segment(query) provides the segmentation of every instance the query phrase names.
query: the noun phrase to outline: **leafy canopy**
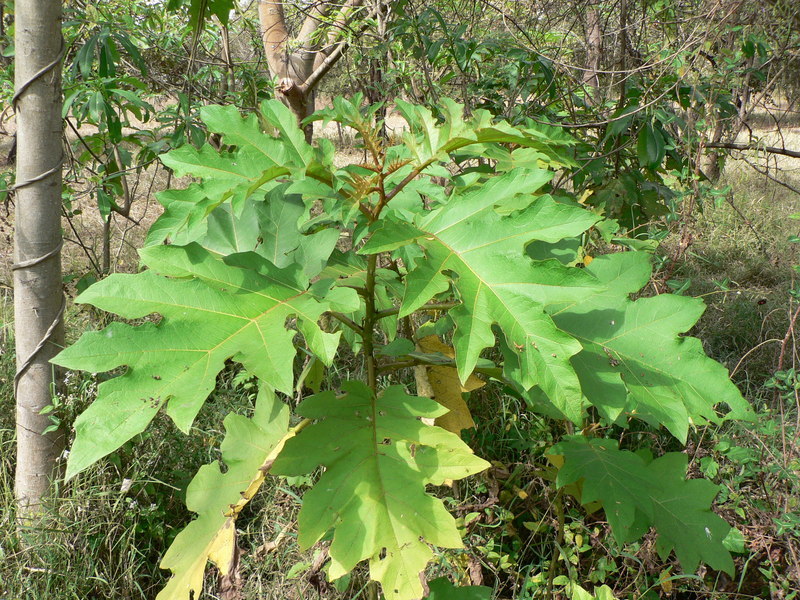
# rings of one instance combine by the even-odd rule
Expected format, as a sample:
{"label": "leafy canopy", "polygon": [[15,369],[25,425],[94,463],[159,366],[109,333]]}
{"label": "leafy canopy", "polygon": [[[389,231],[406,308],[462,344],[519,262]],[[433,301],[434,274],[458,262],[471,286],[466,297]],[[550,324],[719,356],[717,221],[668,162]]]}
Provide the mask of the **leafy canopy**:
{"label": "leafy canopy", "polygon": [[[649,280],[651,268],[646,253],[626,252],[600,256],[585,268],[583,257],[604,217],[553,184],[554,172],[573,169],[572,140],[564,131],[541,125],[513,127],[480,110],[466,120],[459,105],[446,100],[435,117],[427,108],[398,104],[409,125],[400,144],[387,147],[374,124],[375,107],[363,107],[360,96],[341,100],[310,118],[338,122],[356,130],[367,158],[362,163],[336,167],[330,142],[309,146],[288,109],[276,101],[263,103],[260,113],[243,116],[233,107],[205,107],[200,114],[210,130],[222,134],[222,149],[183,147],[161,158],[177,174],[195,178],[186,189],[164,191],[157,197],[165,208],[140,255],[146,270],[136,275],[112,275],[77,298],[135,323],[118,322],[84,336],[55,360],[63,366],[97,372],[122,370],[99,385],[97,400],[79,417],[67,471],[70,478],[139,434],[162,408],[185,433],[229,360],[258,378],[261,388],[254,418],[228,417],[222,456],[228,470],[205,466],[190,486],[186,501],[199,516],[177,539],[162,563],[176,575],[158,599],[185,599],[199,590],[202,570],[209,559],[225,572],[239,508],[249,500],[266,472],[289,475],[323,472],[305,495],[299,521],[299,543],[304,548],[331,538],[329,577],[340,577],[365,559],[388,599],[409,600],[422,597],[421,579],[435,547],[454,548],[461,544],[453,518],[427,487],[474,474],[487,466],[453,432],[428,424],[454,406],[464,427],[472,423],[461,393],[481,386],[487,376],[525,399],[532,410],[580,425],[599,414],[600,425],[625,427],[636,418],[685,440],[692,425],[722,419],[721,402],[733,416],[747,417],[751,412],[722,367],[704,355],[699,341],[684,335],[701,315],[700,301],[671,295],[630,300]],[[686,481],[685,456],[671,453],[651,461],[618,448],[611,440],[577,438],[563,440],[551,453],[563,457],[557,485],[583,481],[583,502],[600,501],[619,543],[635,540],[653,525],[664,557],[673,550],[689,571],[701,561],[729,571],[731,559],[720,545],[728,526],[710,511],[715,489],[705,481]],[[363,360],[364,381],[325,382],[324,373],[344,343]],[[442,404],[397,385],[404,368],[428,366],[435,381],[428,394],[441,397]],[[287,433],[287,410],[272,393],[292,394],[305,386],[320,391],[298,405],[301,433]],[[432,597],[457,597],[446,585],[431,585]],[[441,316],[418,331],[420,314]],[[452,337],[452,346],[425,338],[432,334]],[[483,598],[483,588],[459,595]]]}

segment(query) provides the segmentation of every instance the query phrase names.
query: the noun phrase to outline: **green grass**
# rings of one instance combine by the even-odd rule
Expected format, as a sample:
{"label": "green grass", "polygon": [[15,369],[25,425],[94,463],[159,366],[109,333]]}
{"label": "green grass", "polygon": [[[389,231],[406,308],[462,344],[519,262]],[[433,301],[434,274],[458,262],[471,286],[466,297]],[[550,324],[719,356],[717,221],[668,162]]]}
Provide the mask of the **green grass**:
{"label": "green grass", "polygon": [[[165,573],[158,569],[159,559],[176,533],[190,517],[183,504],[179,488],[185,485],[198,466],[210,460],[207,447],[201,443],[216,435],[213,428],[217,417],[212,403],[198,423],[203,435],[185,437],[165,419],[159,420],[151,431],[57,490],[59,501],[37,527],[16,531],[13,486],[15,442],[12,384],[14,368],[11,301],[4,295],[0,306],[3,326],[0,332],[0,492],[0,596],[3,600],[76,599],[153,599],[165,580]],[[68,376],[60,417],[68,421],[94,398],[97,382],[94,377],[72,373]],[[68,318],[68,327],[73,330],[77,324],[86,325],[85,317],[73,315]]]}
{"label": "green grass", "polygon": [[[790,299],[789,290],[795,286],[793,265],[800,264],[800,245],[788,242],[789,236],[800,234],[800,221],[788,217],[800,211],[800,196],[757,173],[744,164],[732,164],[726,170],[719,187],[731,186],[727,198],[716,205],[707,202],[698,213],[692,230],[693,242],[675,270],[674,279],[691,281],[687,294],[704,298],[708,308],[693,333],[702,339],[709,353],[735,371],[734,379],[749,399],[764,397],[763,384],[771,375],[776,363],[777,352],[789,326]],[[782,176],[792,185],[800,185],[800,171],[790,170]],[[667,255],[674,251],[677,235],[665,243]]]}

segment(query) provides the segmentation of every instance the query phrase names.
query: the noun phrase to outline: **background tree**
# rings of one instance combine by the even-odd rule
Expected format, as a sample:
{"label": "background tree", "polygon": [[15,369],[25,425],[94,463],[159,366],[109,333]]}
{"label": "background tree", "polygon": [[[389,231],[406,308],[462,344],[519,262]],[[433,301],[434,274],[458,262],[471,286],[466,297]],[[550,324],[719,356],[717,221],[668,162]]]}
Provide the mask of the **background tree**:
{"label": "background tree", "polygon": [[63,344],[63,318],[64,304],[60,266],[61,234],[60,216],[61,202],[62,123],[61,118],[61,60],[64,49],[61,34],[61,3],[57,0],[39,0],[16,4],[16,62],[14,103],[17,113],[16,205],[14,247],[14,294],[17,371],[14,379],[17,407],[17,459],[15,491],[23,517],[35,511],[48,491],[56,460],[62,449],[62,437],[59,431],[45,432],[52,423],[42,411],[52,404],[55,376],[50,360]]}
{"label": "background tree", "polygon": [[[364,0],[348,0],[342,5],[328,0],[316,2],[307,7],[295,9],[303,15],[301,24],[293,37],[287,22],[285,5],[290,3],[279,1],[259,0],[258,11],[265,52],[271,73],[278,81],[277,87],[278,97],[287,104],[300,122],[314,111],[314,91],[318,83],[342,56],[348,45],[348,31],[356,17],[364,12]],[[305,128],[306,138],[311,141],[311,126]]]}

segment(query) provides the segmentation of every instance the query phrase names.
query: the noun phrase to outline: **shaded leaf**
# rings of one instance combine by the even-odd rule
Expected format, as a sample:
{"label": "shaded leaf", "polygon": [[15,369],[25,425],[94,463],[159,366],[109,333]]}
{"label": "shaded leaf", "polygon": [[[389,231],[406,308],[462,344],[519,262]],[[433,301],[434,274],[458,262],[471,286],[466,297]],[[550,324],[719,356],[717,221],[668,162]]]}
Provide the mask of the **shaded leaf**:
{"label": "shaded leaf", "polygon": [[438,578],[429,582],[430,594],[427,596],[427,600],[491,600],[492,594],[492,588],[481,586],[455,586],[445,578]]}
{"label": "shaded leaf", "polygon": [[640,287],[649,275],[649,260],[644,253],[621,253],[596,258],[586,269],[608,285],[607,291],[585,298],[557,311],[553,316],[557,326],[580,341],[583,349],[572,361],[580,377],[584,395],[612,421],[624,411],[655,426],[663,425],[677,438],[685,442],[689,425],[718,420],[715,405],[724,401],[740,419],[752,415],[752,410],[731,381],[725,367],[705,355],[700,341],[695,338],[679,336],[694,325],[704,310],[702,300],[666,294],[632,301],[626,296]]}
{"label": "shaded leaf", "polygon": [[718,486],[701,479],[686,480],[687,455],[680,453],[669,453],[649,463],[640,455],[619,448],[616,441],[574,436],[553,446],[551,453],[563,456],[564,463],[557,474],[557,485],[561,487],[582,480],[583,486],[581,502],[601,501],[615,536],[621,543],[635,540],[644,533],[643,527],[654,526],[658,534],[656,546],[661,558],[666,558],[670,551],[674,550],[685,572],[693,572],[701,561],[718,570],[722,570],[732,575],[734,571],[733,561],[723,542],[732,528],[710,509],[719,490]]}
{"label": "shaded leaf", "polygon": [[648,467],[654,482],[658,482],[658,493],[653,497],[654,515],[654,524],[659,534],[656,547],[663,559],[673,549],[685,572],[693,572],[701,561],[714,568],[733,575],[735,570],[733,561],[725,545],[725,540],[731,529],[730,525],[711,511],[710,507],[720,490],[718,486],[704,479],[685,480],[688,456],[681,453],[670,453],[653,461]]}

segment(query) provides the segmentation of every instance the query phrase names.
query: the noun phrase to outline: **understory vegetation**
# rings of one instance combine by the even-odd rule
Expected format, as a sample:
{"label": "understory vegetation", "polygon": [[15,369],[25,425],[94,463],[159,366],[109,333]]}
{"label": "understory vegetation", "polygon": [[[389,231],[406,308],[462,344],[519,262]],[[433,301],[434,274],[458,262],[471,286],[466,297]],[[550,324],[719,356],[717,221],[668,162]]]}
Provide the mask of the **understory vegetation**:
{"label": "understory vegetation", "polygon": [[[800,357],[795,333],[800,307],[800,125],[797,115],[799,11],[787,2],[691,2],[556,3],[537,13],[529,2],[418,2],[282,3],[288,28],[300,48],[304,20],[311,15],[345,34],[319,33],[342,57],[319,76],[315,115],[300,123],[291,95],[302,83],[268,70],[254,5],[189,1],[164,3],[115,2],[66,8],[63,263],[67,344],[55,362],[64,368],[46,415],[68,438],[53,496],[38,522],[19,527],[15,495],[15,365],[11,235],[14,225],[13,164],[0,168],[0,599],[429,599],[433,600],[800,599]],[[13,94],[13,6],[0,13],[0,97]],[[13,121],[3,113],[0,151],[13,154]],[[183,356],[199,348],[208,358],[198,367]]]}
{"label": "understory vegetation", "polygon": [[[702,297],[709,306],[694,331],[712,356],[733,370],[733,378],[760,414],[755,423],[699,427],[689,438],[690,473],[702,474],[721,487],[715,509],[742,534],[735,544],[737,578],[714,572],[689,577],[658,557],[647,539],[634,555],[613,546],[601,514],[587,515],[553,492],[546,478],[545,446],[560,434],[547,420],[526,413],[521,401],[497,390],[472,392],[470,407],[477,427],[464,436],[479,455],[495,457],[487,474],[459,488],[442,488],[441,495],[465,510],[456,514],[466,533],[464,550],[433,567],[435,573],[466,584],[477,568],[499,597],[538,598],[549,585],[560,591],[570,579],[614,586],[618,597],[772,597],[791,598],[796,589],[799,490],[797,377],[790,367],[776,373],[776,360],[796,309],[792,265],[798,262],[797,246],[784,241],[796,234],[795,222],[784,217],[799,210],[800,199],[777,185],[731,164],[723,178],[739,210],[726,203],[706,206],[691,227],[697,241],[675,269],[674,281],[689,295]],[[191,517],[181,499],[195,469],[218,457],[208,452],[223,439],[219,424],[230,409],[247,415],[255,392],[254,385],[231,369],[220,375],[218,390],[194,423],[195,435],[187,438],[164,417],[136,441],[62,490],[58,512],[44,530],[26,533],[36,544],[26,549],[13,533],[13,407],[10,390],[13,373],[13,339],[9,295],[5,293],[3,307],[2,393],[3,535],[1,542],[4,593],[10,598],[151,598],[165,583],[165,573],[156,566],[170,542]],[[333,598],[357,597],[364,592],[365,574],[357,571],[348,586],[332,591],[319,574],[320,551],[298,552],[294,531],[303,483],[274,480],[253,501],[238,520],[244,598],[311,597],[320,589]],[[69,378],[58,418],[71,419],[94,399],[97,377],[76,375]],[[327,376],[342,379],[361,376],[360,363],[344,360]],[[629,433],[629,440],[648,438],[648,445],[671,449],[672,441],[650,430]],[[67,319],[75,336],[95,317],[74,309]],[[679,233],[666,235],[657,254],[667,256]],[[795,341],[790,336],[784,361],[788,367],[796,358]]]}

